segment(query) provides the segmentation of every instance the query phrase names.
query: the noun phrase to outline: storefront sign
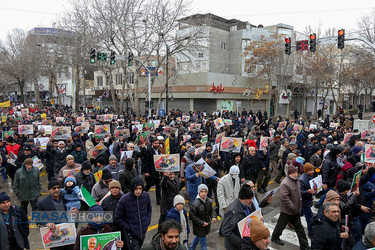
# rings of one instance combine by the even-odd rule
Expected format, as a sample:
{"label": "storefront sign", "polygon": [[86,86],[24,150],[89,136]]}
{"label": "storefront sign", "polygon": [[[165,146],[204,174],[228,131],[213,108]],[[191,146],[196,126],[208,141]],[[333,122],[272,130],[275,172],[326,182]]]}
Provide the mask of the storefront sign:
{"label": "storefront sign", "polygon": [[213,82],[212,87],[210,91],[216,93],[221,93],[219,92],[223,93],[224,89],[222,86],[222,84],[219,84],[221,85],[216,87],[214,83]]}

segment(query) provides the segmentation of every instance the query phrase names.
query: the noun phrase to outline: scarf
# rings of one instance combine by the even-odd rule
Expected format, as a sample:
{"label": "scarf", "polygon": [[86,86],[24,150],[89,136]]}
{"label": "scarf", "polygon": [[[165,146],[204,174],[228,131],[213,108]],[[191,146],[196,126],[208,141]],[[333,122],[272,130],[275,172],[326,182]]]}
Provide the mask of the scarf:
{"label": "scarf", "polygon": [[180,233],[179,239],[181,243],[182,245],[186,239],[187,240],[188,240],[187,235],[187,224],[186,219],[184,213],[184,209],[182,209],[179,211],[180,215],[180,223],[182,227],[182,231]]}

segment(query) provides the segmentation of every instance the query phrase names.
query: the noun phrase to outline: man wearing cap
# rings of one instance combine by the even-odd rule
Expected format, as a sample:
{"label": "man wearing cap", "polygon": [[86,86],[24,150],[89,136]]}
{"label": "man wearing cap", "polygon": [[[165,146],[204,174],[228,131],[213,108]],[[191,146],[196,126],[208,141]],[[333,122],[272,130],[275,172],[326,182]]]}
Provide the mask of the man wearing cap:
{"label": "man wearing cap", "polygon": [[111,172],[112,176],[112,179],[119,180],[119,177],[121,173],[124,169],[124,166],[123,166],[118,163],[117,162],[117,158],[113,153],[109,158],[109,164],[103,169],[107,169]]}
{"label": "man wearing cap", "polygon": [[131,192],[128,193],[122,196],[117,205],[114,216],[115,222],[122,230],[125,236],[125,241],[129,249],[139,249],[141,248],[149,225],[151,221],[152,210],[150,197],[148,193],[143,191],[143,181],[141,177],[136,177],[132,180],[131,187]]}
{"label": "man wearing cap", "polygon": [[[116,180],[112,180],[109,184],[109,189],[111,194],[102,201],[101,206],[102,206],[104,211],[112,211],[113,213],[114,214],[116,207],[123,194],[121,191],[121,184]],[[116,224],[114,223],[109,224],[109,225],[113,231],[118,231],[120,230]]]}
{"label": "man wearing cap", "polygon": [[94,175],[92,172],[91,167],[91,163],[88,161],[84,161],[82,164],[82,166],[79,172],[75,173],[73,176],[75,177],[77,182],[77,186],[81,187],[83,185],[91,194],[92,189],[96,182],[95,179]]}
{"label": "man wearing cap", "polygon": [[132,179],[138,176],[137,169],[136,171],[135,165],[136,167],[135,159],[133,158],[127,158],[125,161],[125,167],[123,171],[121,173],[119,177],[119,181],[121,185],[122,192],[125,194],[129,192],[130,192],[130,188]]}
{"label": "man wearing cap", "polygon": [[311,210],[313,198],[313,196],[312,196],[315,192],[315,190],[310,187],[310,183],[308,182],[312,179],[314,172],[314,167],[311,163],[306,163],[304,166],[304,172],[299,178],[301,190],[302,198],[302,212],[305,216],[307,224],[308,232],[308,234],[311,238],[311,228],[310,221],[313,216],[313,214]]}
{"label": "man wearing cap", "polygon": [[269,229],[259,220],[252,220],[250,223],[250,237],[244,237],[242,241],[242,245],[241,250],[243,249],[248,250],[268,250],[268,245],[270,244],[271,240],[269,239],[270,233]]}
{"label": "man wearing cap", "polygon": [[[60,169],[58,176],[58,181],[59,179],[60,183],[63,183],[64,175],[64,171],[68,172],[68,173],[73,170],[75,170],[79,171],[81,168],[81,164],[75,163],[74,157],[72,155],[68,155],[66,158],[66,165]],[[66,175],[67,177],[67,174]]]}
{"label": "man wearing cap", "polygon": [[92,197],[97,201],[99,201],[108,193],[109,189],[109,185],[112,180],[112,176],[111,172],[107,169],[104,169],[102,172],[102,176],[100,180],[93,186],[91,193]]}
{"label": "man wearing cap", "polygon": [[50,141],[47,145],[47,151],[51,154],[53,155],[54,169],[55,177],[57,177],[59,173],[60,169],[66,165],[66,158],[71,150],[65,147],[65,142],[63,141],[59,141],[57,146],[55,149],[51,143],[53,139],[50,136]]}
{"label": "man wearing cap", "polygon": [[300,214],[302,206],[300,184],[298,178],[298,173],[297,169],[293,166],[288,166],[288,176],[284,178],[280,185],[280,215],[277,222],[276,226],[273,232],[272,238],[272,242],[280,245],[284,245],[284,242],[280,238],[280,237],[288,222],[292,224],[297,234],[299,242],[300,249],[310,249],[305,233],[304,229],[301,223]]}
{"label": "man wearing cap", "polygon": [[230,169],[228,174],[221,178],[218,183],[217,188],[217,194],[219,205],[219,213],[222,218],[226,209],[234,200],[238,198],[238,194],[240,190],[240,184],[239,175],[240,171],[238,167],[239,166],[233,165]]}
{"label": "man wearing cap", "polygon": [[77,142],[73,145],[75,145],[75,150],[71,152],[71,154],[74,158],[76,163],[81,164],[85,161],[87,160],[87,156],[85,151],[82,148],[82,144],[79,142]]}
{"label": "man wearing cap", "polygon": [[255,212],[250,209],[254,195],[251,189],[248,185],[243,185],[239,191],[238,198],[233,201],[227,208],[224,214],[224,218],[222,223],[221,234],[225,237],[224,242],[225,249],[230,250],[237,250],[241,249],[241,238],[240,233],[238,229],[237,223],[253,212]]}
{"label": "man wearing cap", "polygon": [[246,180],[250,180],[254,182],[256,181],[260,170],[261,170],[261,160],[265,159],[267,157],[263,154],[258,154],[256,153],[257,149],[254,147],[250,147],[249,150],[249,155],[245,155],[244,162],[241,166],[240,172],[241,182],[245,181]]}
{"label": "man wearing cap", "polygon": [[361,156],[363,152],[362,147],[358,146],[354,146],[352,149],[352,153],[348,158],[348,162],[349,162],[353,165],[351,166],[355,166],[357,162],[358,162],[362,161],[360,160],[360,156]]}
{"label": "man wearing cap", "polygon": [[28,238],[29,232],[29,225],[27,216],[20,207],[10,203],[10,197],[3,191],[0,195],[0,233],[1,237],[0,244],[0,250],[6,250],[10,249],[14,250],[23,249],[30,249]]}
{"label": "man wearing cap", "polygon": [[[18,169],[21,168],[22,164],[24,163],[25,159],[29,158],[33,158],[36,154],[34,150],[33,152],[32,149],[30,145],[29,144],[25,144],[23,151],[17,155],[16,164]],[[39,156],[38,158],[40,158]]]}
{"label": "man wearing cap", "polygon": [[27,216],[27,210],[29,201],[33,211],[37,210],[37,199],[39,198],[41,189],[40,173],[39,169],[33,166],[33,159],[27,158],[22,165],[22,167],[16,171],[15,178],[14,176],[13,190],[21,204],[22,209]]}

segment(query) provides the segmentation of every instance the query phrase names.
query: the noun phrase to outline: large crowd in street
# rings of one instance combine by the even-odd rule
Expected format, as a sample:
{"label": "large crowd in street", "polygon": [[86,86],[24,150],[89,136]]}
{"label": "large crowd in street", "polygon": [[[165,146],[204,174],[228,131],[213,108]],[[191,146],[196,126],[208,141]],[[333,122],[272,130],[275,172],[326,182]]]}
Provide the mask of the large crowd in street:
{"label": "large crowd in street", "polygon": [[[98,249],[100,239],[94,235],[119,232],[120,237],[112,239],[115,248],[134,250],[141,249],[196,249],[199,243],[201,250],[210,248],[206,237],[210,235],[212,223],[221,223],[219,233],[224,239],[224,249],[268,249],[269,244],[284,245],[281,235],[287,226],[293,229],[297,235],[300,249],[366,249],[375,247],[374,201],[375,195],[375,129],[353,130],[354,118],[341,112],[334,116],[326,115],[323,120],[313,122],[300,116],[296,109],[291,119],[277,118],[271,119],[266,112],[243,110],[237,113],[232,111],[192,111],[185,113],[174,109],[164,116],[138,116],[129,109],[119,115],[111,108],[75,112],[67,106],[38,106],[14,103],[2,109],[0,154],[2,183],[10,186],[20,205],[15,205],[10,193],[0,191],[0,250],[33,249],[29,242],[29,216],[33,211],[44,212],[60,211],[73,214],[85,211],[94,214],[88,223],[69,222],[77,228],[75,239],[69,244],[59,243],[68,233],[61,223],[55,221],[35,223],[48,231],[48,238],[40,240],[52,249]],[[261,211],[275,201],[275,193],[279,196],[280,215],[272,232],[265,224]],[[145,236],[155,213],[149,193],[151,189],[155,191],[155,204],[161,208],[158,227],[151,242],[145,242]],[[103,222],[103,214],[108,211],[113,212],[113,222]],[[48,185],[41,182],[41,173],[48,175]],[[48,189],[48,195],[41,197],[42,185]],[[271,180],[278,184],[276,189],[268,188]],[[307,230],[302,226],[302,220],[306,220]],[[312,212],[312,206],[319,210],[316,214]]]}

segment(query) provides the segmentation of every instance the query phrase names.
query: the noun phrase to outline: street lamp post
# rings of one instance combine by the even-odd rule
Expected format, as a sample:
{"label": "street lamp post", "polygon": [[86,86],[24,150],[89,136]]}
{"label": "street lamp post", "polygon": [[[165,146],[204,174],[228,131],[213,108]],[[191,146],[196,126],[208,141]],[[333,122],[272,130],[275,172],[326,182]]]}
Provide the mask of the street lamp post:
{"label": "street lamp post", "polygon": [[169,101],[168,94],[168,87],[169,89],[168,85],[169,75],[168,77],[169,71],[169,47],[167,43],[166,46],[166,110],[165,112],[168,116],[168,99]]}

